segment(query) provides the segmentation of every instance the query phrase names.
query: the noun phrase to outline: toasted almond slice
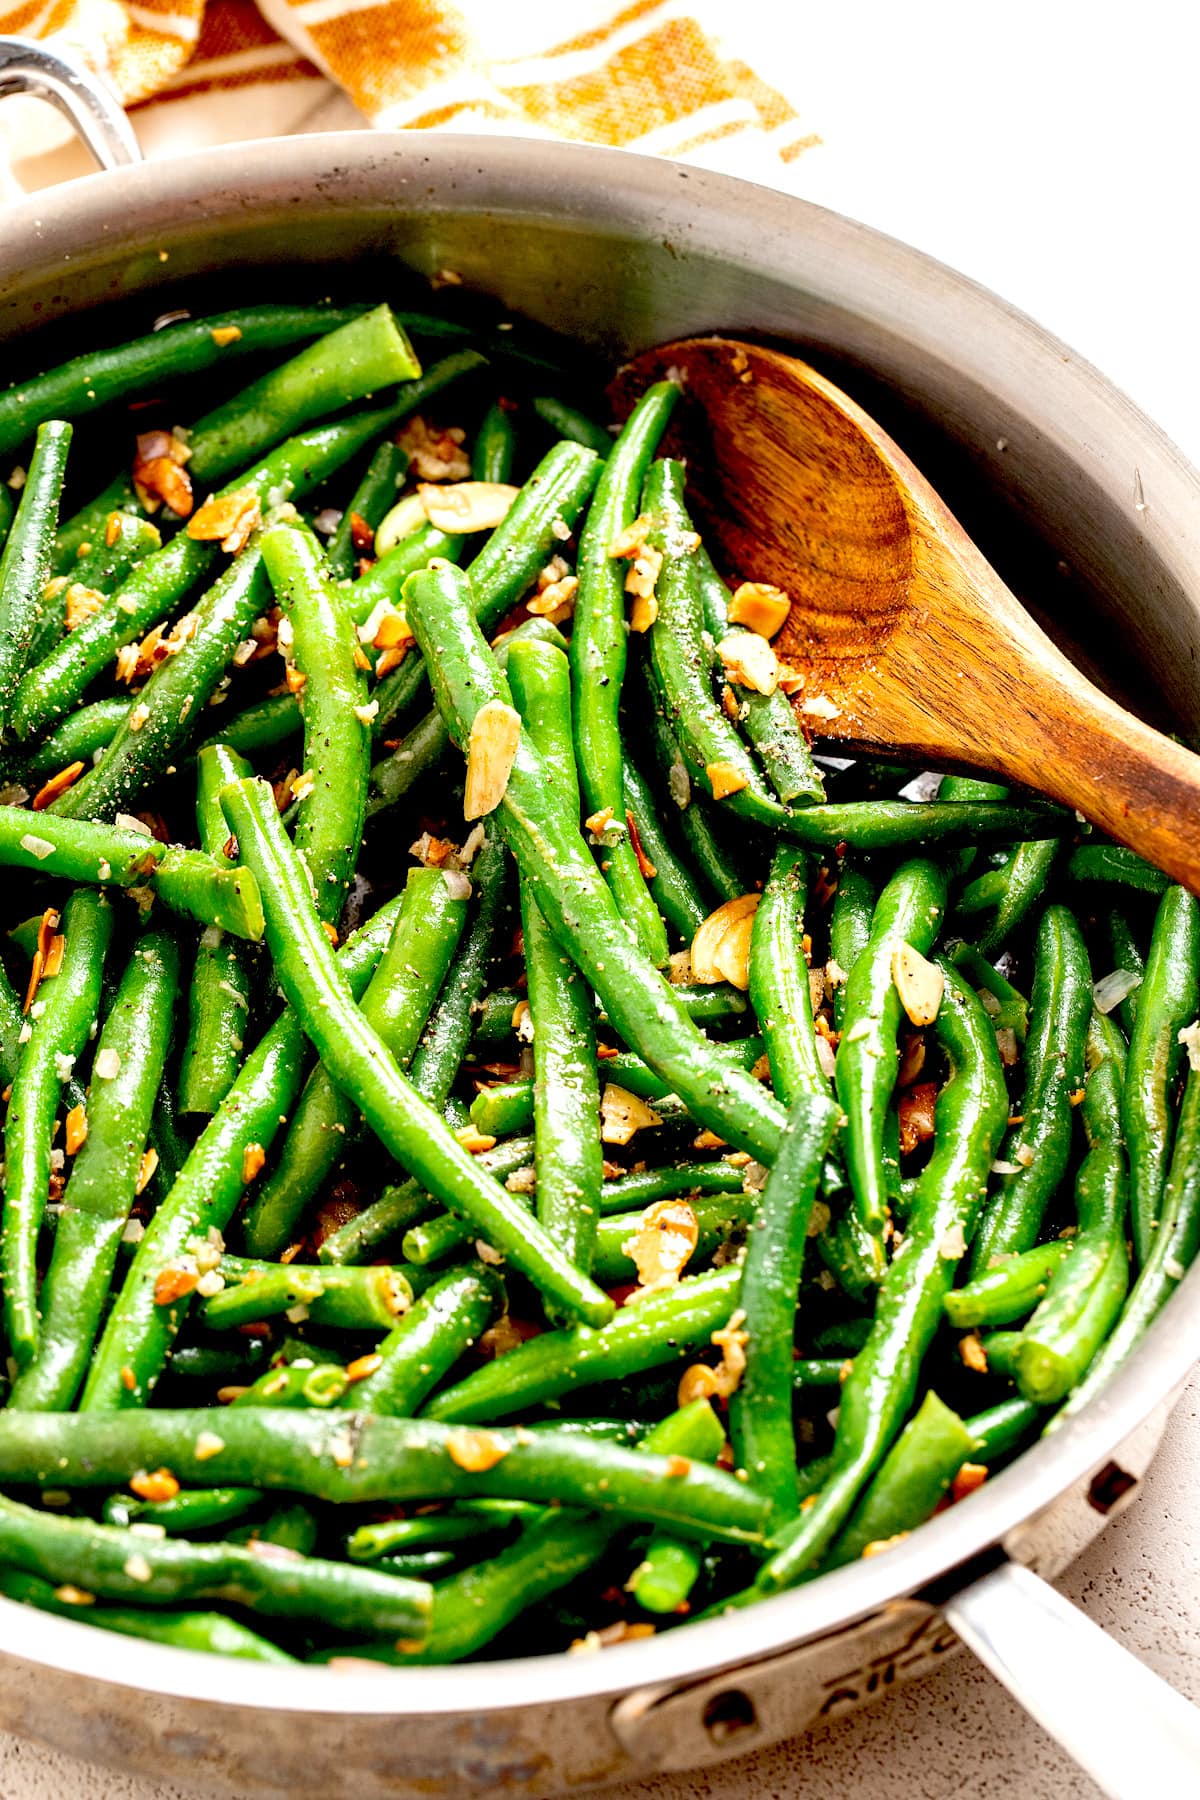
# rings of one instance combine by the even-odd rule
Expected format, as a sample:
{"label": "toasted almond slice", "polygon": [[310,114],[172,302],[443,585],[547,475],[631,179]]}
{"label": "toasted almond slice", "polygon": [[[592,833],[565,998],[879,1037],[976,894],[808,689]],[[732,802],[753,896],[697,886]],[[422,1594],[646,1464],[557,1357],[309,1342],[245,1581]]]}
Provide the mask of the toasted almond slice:
{"label": "toasted almond slice", "polygon": [[74,1156],[86,1140],[88,1127],[85,1107],[81,1103],[71,1108],[65,1116],[65,1148],[67,1156]]}
{"label": "toasted almond slice", "polygon": [[98,591],[78,582],[68,585],[65,602],[65,628],[67,632],[73,631],[87,619],[101,611],[106,604],[106,597]]}
{"label": "toasted almond slice", "polygon": [[769,642],[751,631],[742,630],[728,634],[717,644],[716,651],[731,681],[739,686],[766,695],[772,694],[778,685],[779,671],[777,660]]}
{"label": "toasted almond slice", "polygon": [[646,1102],[636,1095],[614,1083],[605,1084],[600,1101],[601,1139],[603,1143],[621,1145],[628,1143],[638,1130],[661,1125],[661,1118]]}
{"label": "toasted almond slice", "polygon": [[231,493],[210,496],[190,518],[186,530],[188,537],[200,541],[220,540],[222,549],[232,556],[242,549],[262,520],[260,497],[254,488],[242,488]]}
{"label": "toasted almond slice", "polygon": [[32,802],[32,810],[36,812],[47,809],[54,800],[74,783],[84,771],[86,765],[83,761],[77,760],[68,765],[44,783],[35,795]]}
{"label": "toasted almond slice", "polygon": [[787,594],[771,584],[755,582],[744,582],[735,590],[728,611],[729,623],[742,625],[765,639],[773,638],[786,622],[790,609],[790,600]]}
{"label": "toasted almond slice", "polygon": [[469,821],[492,813],[503,799],[519,745],[521,726],[520,714],[512,707],[499,699],[485,702],[476,715],[469,734],[464,796],[464,818]]}
{"label": "toasted almond slice", "polygon": [[212,340],[217,346],[222,348],[240,340],[242,336],[242,330],[237,324],[211,328],[210,335]]}
{"label": "toasted almond slice", "polygon": [[727,932],[746,919],[752,921],[760,900],[759,894],[753,892],[726,902],[706,918],[696,932],[691,948],[691,979],[699,983],[712,984],[728,979],[723,972],[717,958],[719,947]]}
{"label": "toasted almond slice", "polygon": [[719,761],[706,766],[706,774],[710,784],[713,798],[719,800],[740,791],[748,786],[748,776],[729,762]]}
{"label": "toasted almond slice", "polygon": [[622,1249],[635,1263],[640,1284],[644,1290],[665,1288],[677,1283],[684,1268],[694,1252],[699,1238],[699,1227],[695,1211],[684,1198],[660,1200],[646,1208],[642,1215],[637,1233],[622,1245]]}
{"label": "toasted almond slice", "polygon": [[427,519],[437,529],[450,534],[475,532],[494,529],[504,521],[519,492],[515,486],[503,483],[466,481],[452,484],[420,484],[417,491]]}
{"label": "toasted almond slice", "polygon": [[467,1472],[482,1473],[492,1468],[508,1454],[511,1446],[502,1442],[492,1433],[484,1429],[461,1427],[456,1429],[446,1438],[446,1450],[452,1461]]}
{"label": "toasted almond slice", "polygon": [[723,978],[741,991],[747,991],[749,986],[750,945],[754,922],[754,914],[749,914],[737,920],[727,929],[713,953],[713,963]]}
{"label": "toasted almond slice", "polygon": [[646,633],[656,621],[658,613],[658,604],[655,596],[651,594],[647,596],[639,596],[635,598],[630,614],[630,628],[639,633]]}
{"label": "toasted almond slice", "polygon": [[900,942],[892,952],[891,965],[892,979],[908,1018],[916,1026],[931,1025],[939,1013],[944,987],[944,973],[907,942]]}

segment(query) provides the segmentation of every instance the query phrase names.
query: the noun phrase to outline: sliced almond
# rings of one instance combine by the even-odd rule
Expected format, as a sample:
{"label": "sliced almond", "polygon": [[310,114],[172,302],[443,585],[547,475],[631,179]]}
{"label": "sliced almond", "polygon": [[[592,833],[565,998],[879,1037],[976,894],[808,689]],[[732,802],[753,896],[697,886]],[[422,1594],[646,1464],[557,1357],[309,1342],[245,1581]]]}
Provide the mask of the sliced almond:
{"label": "sliced almond", "polygon": [[449,534],[475,532],[494,529],[504,521],[519,492],[516,487],[503,483],[465,481],[453,484],[421,484],[417,490],[426,518],[437,529]]}
{"label": "sliced almond", "polygon": [[638,1130],[659,1126],[662,1122],[660,1116],[640,1097],[612,1082],[605,1084],[600,1101],[601,1141],[607,1144],[623,1145],[629,1143]]}
{"label": "sliced almond", "polygon": [[714,800],[720,800],[742,790],[748,786],[748,776],[734,765],[725,761],[718,761],[706,766],[706,772]]}
{"label": "sliced almond", "polygon": [[499,700],[485,702],[475,716],[469,736],[464,796],[464,818],[469,821],[492,813],[503,799],[519,745],[521,729],[520,715],[513,707]]}
{"label": "sliced almond", "polygon": [[101,611],[106,604],[106,598],[102,593],[78,582],[68,585],[65,602],[65,629],[70,632],[76,629],[88,618]]}
{"label": "sliced almond", "polygon": [[405,496],[385,515],[376,532],[374,546],[376,557],[382,557],[402,541],[424,526],[427,521],[427,516],[423,502],[419,494],[414,493]]}
{"label": "sliced almond", "polygon": [[621,1246],[624,1253],[633,1259],[643,1291],[656,1290],[675,1285],[695,1250],[699,1237],[698,1221],[692,1206],[683,1198],[660,1200],[646,1208],[642,1215],[637,1233]]}
{"label": "sliced almond", "polygon": [[765,639],[773,638],[787,620],[791,604],[788,594],[768,583],[744,582],[734,591],[728,612],[729,623],[742,625]]}
{"label": "sliced almond", "polygon": [[396,437],[396,443],[408,456],[412,473],[420,480],[428,482],[448,481],[461,482],[470,476],[470,461],[462,447],[465,434],[460,428],[441,430],[430,426],[422,415],[417,414],[410,419]]}
{"label": "sliced almond", "polygon": [[907,942],[900,942],[893,950],[891,960],[891,975],[905,1012],[915,1026],[931,1025],[938,1015],[945,985],[943,971]]}
{"label": "sliced almond", "polygon": [[738,686],[766,695],[772,694],[778,686],[779,670],[775,653],[766,639],[750,631],[742,630],[728,634],[717,644],[716,651],[730,680]]}
{"label": "sliced almond", "polygon": [[446,1450],[452,1461],[459,1467],[470,1473],[482,1473],[492,1468],[510,1452],[510,1446],[485,1429],[459,1427],[446,1438]]}
{"label": "sliced almond", "polygon": [[254,488],[243,488],[228,494],[210,496],[189,520],[186,529],[188,537],[200,541],[220,541],[222,549],[232,556],[242,549],[262,520],[260,497]]}
{"label": "sliced almond", "polygon": [[[695,934],[691,948],[691,979],[700,983],[711,984],[734,979],[726,970],[732,969],[738,979],[733,983],[744,990],[749,986],[748,971],[749,938],[760,897],[758,893],[751,893],[727,901],[706,918]],[[723,942],[731,932],[736,932],[727,955],[722,953]]]}

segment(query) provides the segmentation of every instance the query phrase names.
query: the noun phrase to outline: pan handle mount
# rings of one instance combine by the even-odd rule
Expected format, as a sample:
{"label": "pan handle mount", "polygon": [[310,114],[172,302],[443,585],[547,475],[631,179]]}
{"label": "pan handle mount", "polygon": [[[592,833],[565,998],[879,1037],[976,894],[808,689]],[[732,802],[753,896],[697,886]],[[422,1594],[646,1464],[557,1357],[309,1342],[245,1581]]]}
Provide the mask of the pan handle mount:
{"label": "pan handle mount", "polygon": [[1149,1793],[1157,1800],[1194,1800],[1200,1789],[1200,1711],[1028,1568],[1007,1559],[941,1603],[941,1613],[959,1638],[1111,1800],[1140,1800]]}
{"label": "pan handle mount", "polygon": [[69,121],[104,170],[142,161],[140,146],[119,100],[103,82],[77,61],[30,40],[0,36],[0,99],[19,94],[37,97],[54,105]]}

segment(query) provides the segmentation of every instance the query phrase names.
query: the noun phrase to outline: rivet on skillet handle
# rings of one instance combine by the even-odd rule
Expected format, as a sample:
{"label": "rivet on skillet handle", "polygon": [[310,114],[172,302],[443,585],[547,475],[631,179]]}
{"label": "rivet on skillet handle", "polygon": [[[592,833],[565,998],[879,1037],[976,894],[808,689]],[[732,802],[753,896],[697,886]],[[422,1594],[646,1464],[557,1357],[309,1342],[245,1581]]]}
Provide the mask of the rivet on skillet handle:
{"label": "rivet on skillet handle", "polygon": [[28,39],[0,37],[0,99],[19,94],[40,98],[54,105],[70,122],[104,171],[142,161],[140,148],[128,118],[115,95],[83,65]]}

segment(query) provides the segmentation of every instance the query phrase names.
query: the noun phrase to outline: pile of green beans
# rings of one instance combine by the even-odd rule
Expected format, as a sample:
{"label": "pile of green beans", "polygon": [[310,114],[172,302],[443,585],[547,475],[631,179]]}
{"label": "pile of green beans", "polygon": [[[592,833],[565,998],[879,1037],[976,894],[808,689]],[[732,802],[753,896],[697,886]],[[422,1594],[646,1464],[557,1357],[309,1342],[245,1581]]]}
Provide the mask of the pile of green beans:
{"label": "pile of green beans", "polygon": [[[285,1665],[356,1657],[396,1666],[564,1649],[675,1628],[887,1549],[1086,1402],[1150,1327],[1200,1249],[1200,910],[1194,897],[1078,820],[988,780],[946,774],[904,799],[909,769],[822,757],[788,700],[761,595],[727,587],[691,523],[684,466],[659,452],[680,394],[657,383],[618,429],[575,371],[520,328],[379,306],[267,306],[179,322],[20,380],[0,397],[0,855],[16,873],[0,928],[0,1075],[4,1096],[0,1597],[161,1644]],[[152,456],[189,473],[191,512],[160,503]],[[75,483],[108,466],[109,486],[80,508]],[[193,419],[194,376],[217,404]]]}

